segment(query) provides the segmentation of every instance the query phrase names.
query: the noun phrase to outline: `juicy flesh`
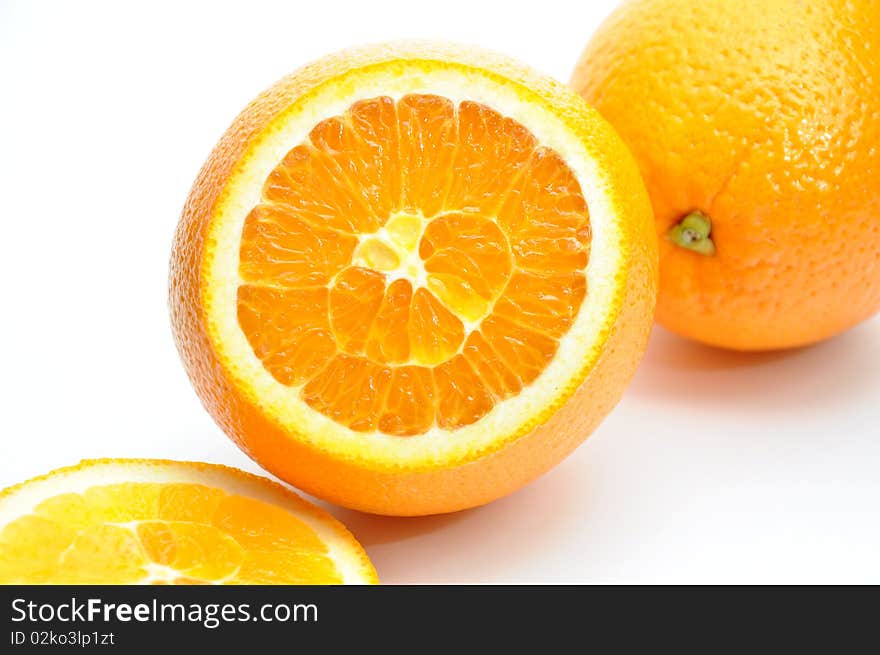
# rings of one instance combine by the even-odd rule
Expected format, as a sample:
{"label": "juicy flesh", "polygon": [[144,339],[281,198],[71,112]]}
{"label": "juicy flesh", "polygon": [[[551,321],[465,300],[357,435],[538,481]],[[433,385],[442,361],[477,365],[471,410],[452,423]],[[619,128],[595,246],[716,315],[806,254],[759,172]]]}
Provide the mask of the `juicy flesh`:
{"label": "juicy flesh", "polygon": [[0,583],[105,584],[313,584],[336,583],[343,581],[323,542],[308,525],[282,508],[247,497],[226,493],[220,489],[192,483],[151,483],[129,482],[90,487],[82,493],[62,493],[38,504],[33,511],[10,522],[0,533]]}
{"label": "juicy flesh", "polygon": [[500,402],[520,392],[544,371],[579,311],[586,292],[585,269],[589,255],[590,227],[588,210],[575,176],[558,154],[540,145],[526,127],[480,103],[465,101],[457,104],[435,95],[407,95],[397,101],[385,96],[356,102],[344,114],[324,120],[268,175],[260,202],[245,219],[240,251],[238,321],[257,357],[278,382],[296,388],[307,405],[353,430],[398,435],[420,435],[434,426],[450,430],[476,422]]}

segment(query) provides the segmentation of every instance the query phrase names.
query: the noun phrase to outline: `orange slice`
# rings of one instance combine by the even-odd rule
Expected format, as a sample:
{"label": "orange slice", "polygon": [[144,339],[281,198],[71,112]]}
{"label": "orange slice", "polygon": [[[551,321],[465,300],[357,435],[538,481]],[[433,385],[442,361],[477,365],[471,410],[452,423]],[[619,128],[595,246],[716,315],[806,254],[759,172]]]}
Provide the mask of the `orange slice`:
{"label": "orange slice", "polygon": [[94,460],[50,473],[0,492],[0,584],[316,584],[377,583],[376,574],[364,551],[345,528],[325,512],[269,480],[223,466],[159,460]]}
{"label": "orange slice", "polygon": [[339,53],[293,74],[258,98],[227,132],[196,182],[179,227],[172,260],[171,307],[178,345],[189,373],[207,408],[240,446],[276,475],[319,496],[360,509],[391,514],[422,514],[470,507],[511,491],[556,463],[582,440],[617,401],[643,350],[651,323],[656,290],[656,242],[646,193],[630,156],[612,129],[573,92],[505,58],[448,46],[400,44]]}

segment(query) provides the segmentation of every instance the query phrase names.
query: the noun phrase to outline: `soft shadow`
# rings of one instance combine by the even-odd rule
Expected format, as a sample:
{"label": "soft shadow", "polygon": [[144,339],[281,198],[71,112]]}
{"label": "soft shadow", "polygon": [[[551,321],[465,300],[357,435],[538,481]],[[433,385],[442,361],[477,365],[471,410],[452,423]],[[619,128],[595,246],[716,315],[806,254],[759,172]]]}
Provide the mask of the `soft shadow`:
{"label": "soft shadow", "polygon": [[750,353],[727,350],[697,343],[683,338],[656,325],[653,331],[648,350],[643,361],[643,366],[669,368],[677,370],[696,370],[700,371],[737,369],[764,365],[796,355],[803,349],[782,350]]}
{"label": "soft shadow", "polygon": [[785,351],[758,353],[741,353],[708,347],[685,340],[659,327],[655,327],[647,352],[628,392],[641,401],[685,404],[692,407],[699,405],[740,405],[784,412],[798,411],[807,407],[827,406],[850,400],[855,396],[871,392],[880,376],[880,322],[873,321],[830,340],[813,346]]}
{"label": "soft shadow", "polygon": [[343,508],[332,508],[331,511],[355,536],[365,547],[403,541],[428,534],[463,519],[472,509],[454,513],[417,517],[393,517],[370,514]]}
{"label": "soft shadow", "polygon": [[479,580],[497,580],[516,581],[510,571],[523,571],[523,579],[528,579],[529,563],[540,553],[550,552],[563,531],[571,529],[572,524],[588,520],[590,503],[596,494],[591,492],[599,477],[596,472],[584,476],[584,462],[575,463],[580,451],[554,470],[515,493],[485,506],[450,514],[412,518],[384,517],[340,509],[331,510],[365,546],[383,582],[390,584],[411,584],[452,583]]}

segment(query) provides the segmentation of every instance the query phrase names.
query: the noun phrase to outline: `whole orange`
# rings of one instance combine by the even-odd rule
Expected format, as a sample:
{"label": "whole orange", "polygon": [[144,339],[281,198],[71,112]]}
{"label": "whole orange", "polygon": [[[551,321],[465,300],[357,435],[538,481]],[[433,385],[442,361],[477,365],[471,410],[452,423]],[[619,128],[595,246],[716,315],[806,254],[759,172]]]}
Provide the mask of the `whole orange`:
{"label": "whole orange", "polygon": [[661,276],[657,321],[676,332],[709,344],[744,350],[761,350],[800,346],[827,338],[873,315],[880,307],[880,1],[856,0],[742,2],[738,0],[636,0],[622,4],[607,20],[586,47],[570,83],[616,127],[636,157],[651,196],[660,240]]}

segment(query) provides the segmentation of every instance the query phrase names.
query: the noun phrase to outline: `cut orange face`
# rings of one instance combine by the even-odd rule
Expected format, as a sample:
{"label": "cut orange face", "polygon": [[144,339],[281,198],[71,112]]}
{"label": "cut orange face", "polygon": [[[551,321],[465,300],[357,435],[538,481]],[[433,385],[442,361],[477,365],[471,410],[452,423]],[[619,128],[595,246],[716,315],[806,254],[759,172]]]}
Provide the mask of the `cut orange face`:
{"label": "cut orange face", "polygon": [[281,385],[299,389],[299,398],[314,410],[351,430],[401,436],[423,435],[433,428],[452,431],[472,424],[535,381],[552,360],[579,311],[585,294],[590,241],[590,215],[575,175],[557,153],[541,145],[523,125],[473,100],[456,104],[439,95],[407,94],[396,101],[387,95],[355,102],[345,113],[322,120],[269,174],[259,201],[244,220],[239,254],[238,325],[267,372]]}
{"label": "cut orange face", "polygon": [[333,517],[271,481],[223,466],[154,460],[97,460],[60,470],[0,492],[0,584],[332,584],[377,582],[374,570],[362,548]]}
{"label": "cut orange face", "polygon": [[646,194],[628,152],[605,122],[564,87],[497,56],[451,48],[409,44],[344,52],[291,75],[253,103],[224,137],[194,187],[179,229],[172,264],[172,310],[178,344],[192,379],[208,409],[235,440],[270,471],[308,491],[349,506],[381,513],[418,514],[461,509],[508,493],[555,463],[582,440],[617,400],[643,350],[651,322],[656,284],[656,246]]}

